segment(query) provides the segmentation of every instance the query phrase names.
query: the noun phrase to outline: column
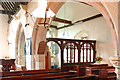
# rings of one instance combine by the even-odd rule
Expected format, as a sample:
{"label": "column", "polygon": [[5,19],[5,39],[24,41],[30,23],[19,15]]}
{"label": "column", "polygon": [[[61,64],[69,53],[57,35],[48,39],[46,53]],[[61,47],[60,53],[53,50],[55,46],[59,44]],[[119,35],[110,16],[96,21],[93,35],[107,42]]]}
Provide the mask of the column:
{"label": "column", "polygon": [[[112,63],[115,68],[115,72],[117,75],[117,80],[120,80],[120,2],[118,2],[118,14],[117,18],[118,16],[118,22],[117,26],[118,26],[116,34],[117,36],[117,40],[118,42],[116,46],[117,48],[115,51],[116,56],[115,54],[115,56],[110,58],[111,63]],[[117,12],[116,14],[117,15]]]}
{"label": "column", "polygon": [[27,70],[31,70],[32,69],[31,66],[31,55],[26,55],[26,66]]}
{"label": "column", "polygon": [[45,69],[45,54],[37,54],[35,57],[35,69],[37,70],[41,69]]}
{"label": "column", "polygon": [[117,80],[119,80],[120,78],[120,57],[111,57],[110,60],[113,65],[115,68],[115,72],[117,75]]}

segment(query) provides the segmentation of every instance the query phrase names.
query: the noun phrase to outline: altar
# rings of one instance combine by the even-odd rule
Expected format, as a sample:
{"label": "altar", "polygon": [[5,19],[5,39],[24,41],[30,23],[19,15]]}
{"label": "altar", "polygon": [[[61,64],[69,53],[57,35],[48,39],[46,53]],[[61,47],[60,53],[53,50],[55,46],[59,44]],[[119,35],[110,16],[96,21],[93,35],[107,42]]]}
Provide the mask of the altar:
{"label": "altar", "polygon": [[4,71],[10,71],[12,65],[15,65],[15,59],[0,59],[0,65],[2,65],[3,72]]}

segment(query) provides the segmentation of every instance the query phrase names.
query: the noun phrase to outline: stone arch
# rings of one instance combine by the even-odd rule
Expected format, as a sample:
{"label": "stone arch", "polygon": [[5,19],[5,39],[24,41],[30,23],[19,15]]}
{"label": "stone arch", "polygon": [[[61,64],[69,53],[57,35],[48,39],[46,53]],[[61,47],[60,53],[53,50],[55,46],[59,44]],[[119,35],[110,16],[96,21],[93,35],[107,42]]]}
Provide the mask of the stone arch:
{"label": "stone arch", "polygon": [[[118,41],[117,41],[117,32],[115,31],[116,26],[114,24],[112,20],[112,16],[111,17],[109,12],[106,10],[106,7],[104,7],[104,4],[102,2],[99,2],[99,1],[98,2],[94,2],[94,0],[93,0],[89,2],[89,0],[88,1],[84,1],[84,0],[77,0],[79,2],[80,1],[80,2],[83,2],[87,4],[90,5],[99,11],[102,14],[106,21],[111,31],[112,34],[112,37],[114,42],[113,43],[114,43],[114,48],[115,48],[115,50],[117,50],[117,45],[118,43],[117,43]],[[61,8],[63,4],[61,4],[62,2],[59,3],[60,5],[59,6],[61,5]],[[57,9],[55,11],[58,11],[60,8],[59,9]],[[118,55],[118,53],[116,53],[115,55]],[[92,2],[93,1],[93,2]],[[57,13],[57,12],[56,12]]]}
{"label": "stone arch", "polygon": [[[39,46],[39,42],[43,41],[47,42],[46,41],[44,37],[46,37],[47,32],[47,28],[46,30],[44,26],[39,26],[39,27],[36,25],[34,25],[34,27],[31,39],[32,41],[32,53],[33,55],[37,54],[38,46]],[[37,22],[41,22],[43,20],[36,19],[40,21]],[[39,38],[42,37],[41,39]],[[42,35],[41,36],[41,34],[42,34]]]}
{"label": "stone arch", "polygon": [[[110,28],[112,35],[115,50],[117,50],[117,33],[115,31],[115,27],[116,27],[113,22],[112,19],[112,15],[111,17],[108,11],[107,11],[103,4],[104,3],[97,1],[99,2],[94,2],[90,1],[92,2],[87,2],[83,0],[78,0],[76,1],[81,1],[89,5],[90,5],[98,10],[104,17]],[[52,2],[50,3],[48,2],[49,7],[53,10],[53,12],[57,13],[62,6],[63,6],[64,2]],[[34,39],[33,43],[36,42],[37,38],[36,36],[38,35],[38,28],[36,32],[35,28],[36,29],[35,27],[33,34],[35,39]],[[41,22],[41,20],[39,19],[36,21]],[[37,49],[37,47],[35,48],[34,46],[34,49]],[[34,45],[35,46],[37,43],[34,44]],[[118,55],[117,53],[116,55]],[[93,1],[94,1],[95,0],[93,0]],[[53,8],[53,6],[54,6],[54,7]],[[40,35],[40,34],[39,33],[39,35]],[[32,37],[33,37],[33,36],[32,35]]]}
{"label": "stone arch", "polygon": [[25,65],[26,61],[24,49],[25,43],[25,37],[24,30],[25,29],[21,28],[19,39],[18,46],[18,51],[19,61],[18,61],[20,65]]}
{"label": "stone arch", "polygon": [[[116,51],[117,51],[115,54],[116,55],[118,55],[118,47],[117,44],[118,46],[118,41],[117,34],[116,30],[115,30],[117,26],[116,27],[114,22],[113,24],[112,16],[110,16],[110,14],[102,2],[98,1],[99,2],[92,2],[93,1],[95,0],[91,0],[91,2],[86,1],[82,0],[75,0],[79,2],[80,1],[81,3],[81,1],[89,5],[90,5],[96,9],[102,14],[106,21],[110,29],[112,34],[113,42],[115,50]],[[37,53],[38,47],[39,42],[41,41],[40,38],[42,38],[46,39],[46,37],[41,35],[43,35],[43,33],[40,33],[44,31],[44,36],[46,31],[47,34],[47,29],[46,29],[42,27],[37,27],[37,23],[36,25],[35,23],[33,30],[31,40],[32,38],[32,53],[35,54]],[[57,14],[57,13],[62,6],[63,6],[64,2],[48,2],[48,4],[52,11],[56,14]],[[39,18],[36,20],[36,23],[44,22],[43,21],[43,20]],[[45,20],[48,22],[49,22],[49,19]]]}
{"label": "stone arch", "polygon": [[[94,7],[94,8],[97,9],[104,17],[107,23],[108,23],[108,25],[109,26],[112,34],[113,41],[115,41],[113,42],[114,43],[114,48],[115,48],[115,50],[117,50],[117,32],[115,31],[115,28],[116,27],[115,24],[113,23],[113,21],[112,21],[112,16],[110,16],[110,13],[106,9],[104,6],[102,2],[99,2],[99,1],[98,2],[94,2],[94,0],[93,0],[93,2],[92,1],[91,2],[87,2],[83,0],[77,0],[77,1],[81,1]],[[64,4],[64,2],[54,2],[53,3],[52,2],[47,4],[49,4],[49,6],[53,10],[53,12],[57,13],[58,11],[62,6]],[[118,53],[116,55],[118,55]],[[56,5],[56,4],[58,4]],[[53,7],[53,6],[55,6]],[[33,34],[35,34],[33,33]],[[37,38],[37,37],[36,37]],[[36,39],[37,40],[37,39]]]}
{"label": "stone arch", "polygon": [[117,34],[116,30],[115,30],[117,26],[116,27],[112,20],[112,16],[109,15],[111,15],[106,9],[106,8],[102,2],[88,2],[88,4],[92,6],[96,9],[102,14],[106,21],[111,31],[113,40],[114,48],[116,52],[117,50],[117,53],[115,53],[116,57],[118,55],[118,48],[117,47],[118,43],[116,42],[118,42],[117,38]]}
{"label": "stone arch", "polygon": [[18,64],[18,58],[17,60],[18,54],[18,44],[19,40],[20,32],[22,25],[22,23],[19,23],[16,34],[15,47],[15,52],[16,64]]}
{"label": "stone arch", "polygon": [[[16,64],[20,65],[25,65],[25,54],[21,54],[25,52],[24,51],[25,37],[24,30],[21,23],[19,23],[16,35],[15,46],[15,52]],[[24,63],[22,64],[22,58],[24,55]]]}

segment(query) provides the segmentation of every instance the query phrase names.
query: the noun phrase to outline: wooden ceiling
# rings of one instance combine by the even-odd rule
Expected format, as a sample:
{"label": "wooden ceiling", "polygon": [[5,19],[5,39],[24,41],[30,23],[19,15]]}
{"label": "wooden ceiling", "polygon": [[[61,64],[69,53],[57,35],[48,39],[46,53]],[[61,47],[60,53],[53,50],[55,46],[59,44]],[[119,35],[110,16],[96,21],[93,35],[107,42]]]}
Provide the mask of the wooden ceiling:
{"label": "wooden ceiling", "polygon": [[[29,4],[27,3],[31,1],[32,0],[23,0],[26,2],[22,2],[18,1],[20,2],[15,2],[16,0],[13,1],[9,0],[2,0],[0,3],[1,7],[2,5],[3,10],[0,10],[1,15],[2,14],[4,14],[8,15],[8,23],[10,23],[11,22],[13,18],[12,15],[14,15],[18,13],[20,9],[20,4],[27,5],[25,4]],[[59,28],[55,25],[51,25],[51,27],[58,29],[62,29],[62,28],[69,27],[73,25],[82,21],[83,22],[91,20],[102,16],[101,14],[97,14],[99,15],[92,16],[82,20],[79,20],[74,23],[71,22],[73,21],[70,21],[56,17],[54,17],[53,21],[61,23],[69,24],[65,26],[62,26]]]}
{"label": "wooden ceiling", "polygon": [[[8,15],[8,22],[9,24],[12,20],[13,19],[11,15],[17,14],[18,11],[19,13],[20,8],[20,4],[24,4],[25,5],[29,2],[17,2],[9,0],[2,0],[0,3],[1,7],[2,5],[3,10],[0,10],[1,15],[2,14],[4,14]],[[31,0],[29,0],[29,1],[30,1]]]}
{"label": "wooden ceiling", "polygon": [[49,27],[54,28],[58,30],[61,29],[72,26],[78,23],[81,23],[92,20],[97,18],[102,17],[102,14],[98,14],[93,16],[80,20],[76,21],[77,22],[72,23],[72,21],[69,21],[64,19],[56,18],[56,17],[52,20],[54,21],[66,24],[69,24],[67,25],[63,25],[65,26],[57,27],[56,25],[52,25]]}
{"label": "wooden ceiling", "polygon": [[66,2],[60,9],[58,13],[57,13],[55,18],[53,18],[53,21],[51,25],[53,25],[49,27],[54,28],[58,30],[63,29],[67,27],[71,27],[71,26],[86,22],[97,18],[102,17],[102,14],[93,7],[90,5],[86,3],[78,1],[74,1],[76,2]]}

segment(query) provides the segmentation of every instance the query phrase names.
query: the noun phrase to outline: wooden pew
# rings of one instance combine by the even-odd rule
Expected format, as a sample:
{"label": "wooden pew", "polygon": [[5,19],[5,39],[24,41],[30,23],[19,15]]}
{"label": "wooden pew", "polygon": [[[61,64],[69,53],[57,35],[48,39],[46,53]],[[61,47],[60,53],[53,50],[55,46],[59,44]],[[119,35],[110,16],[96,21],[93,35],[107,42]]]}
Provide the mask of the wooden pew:
{"label": "wooden pew", "polygon": [[51,73],[60,72],[62,70],[58,69],[43,69],[41,70],[31,70],[25,71],[21,71],[7,72],[0,72],[1,75],[0,76],[1,77],[16,76],[29,75],[42,74],[47,73]]}
{"label": "wooden pew", "polygon": [[115,69],[113,66],[108,66],[106,67],[86,67],[86,74],[93,74],[98,75],[99,80],[116,80],[116,76],[117,78],[115,71],[114,73]]}
{"label": "wooden pew", "polygon": [[82,62],[80,65],[76,64],[68,64],[64,65],[62,69],[65,71],[71,71],[69,70],[77,71],[77,74],[75,75],[80,76],[85,76],[85,70],[87,66],[90,66],[90,63],[87,64],[87,63],[82,64]]}
{"label": "wooden pew", "polygon": [[114,75],[110,76],[108,75],[108,71],[105,69],[101,69],[99,73],[99,79],[102,80],[116,80],[117,78],[117,76],[116,75],[112,76]]}
{"label": "wooden pew", "polygon": [[85,76],[85,66],[76,65],[73,70],[76,71],[77,71],[76,76]]}
{"label": "wooden pew", "polygon": [[77,64],[64,64],[62,69],[64,69],[61,71],[69,71],[70,70],[77,71],[77,76],[85,76],[87,74],[93,74],[91,73],[86,73],[86,68],[88,70],[86,67],[90,68],[88,69],[97,68],[93,71],[95,71],[94,74],[96,73],[100,73],[98,72],[101,67],[108,67],[108,64],[100,64],[86,63],[80,63],[79,65]]}
{"label": "wooden pew", "polygon": [[88,75],[90,76],[81,76],[77,77],[79,76],[75,77],[66,78],[58,79],[54,79],[57,80],[99,80],[95,78],[97,77],[93,75]]}
{"label": "wooden pew", "polygon": [[108,72],[109,73],[114,73],[115,69],[113,66],[103,66],[101,67],[86,67],[86,74],[94,74],[99,75],[99,71],[102,69],[106,69]]}
{"label": "wooden pew", "polygon": [[29,75],[17,76],[15,76],[11,77],[13,76],[9,77],[4,77],[0,79],[2,80],[46,80],[51,79],[49,80],[54,79],[64,78],[71,77],[75,77],[74,73],[68,72],[59,72],[57,73],[47,73],[43,74]]}
{"label": "wooden pew", "polygon": [[74,70],[74,68],[77,66],[74,64],[72,65],[65,65],[61,68],[64,70],[61,71],[65,71]]}

